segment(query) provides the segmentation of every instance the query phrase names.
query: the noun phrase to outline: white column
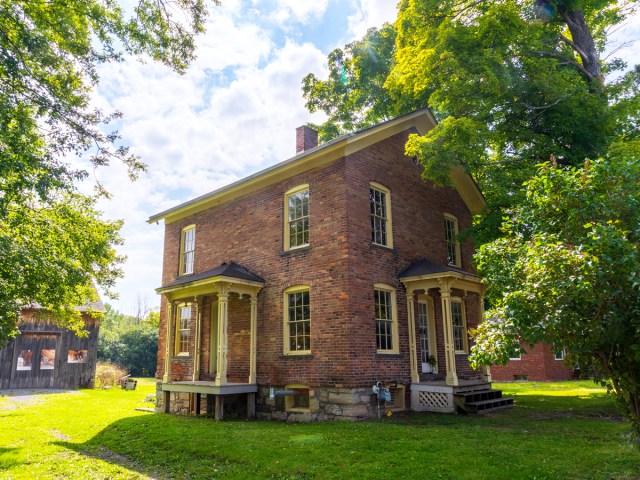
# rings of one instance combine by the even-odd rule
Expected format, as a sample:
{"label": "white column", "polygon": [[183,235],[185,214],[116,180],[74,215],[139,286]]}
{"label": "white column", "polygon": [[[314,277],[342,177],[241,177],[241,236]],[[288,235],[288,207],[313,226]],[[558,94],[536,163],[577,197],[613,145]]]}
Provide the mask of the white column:
{"label": "white column", "polygon": [[456,371],[455,356],[455,349],[453,331],[451,305],[451,290],[449,282],[445,280],[441,285],[440,291],[441,295],[443,324],[445,353],[446,385],[456,386],[459,384]]}
{"label": "white column", "polygon": [[257,376],[256,375],[257,347],[257,306],[258,302],[256,293],[253,293],[250,300],[251,304],[250,331],[250,370],[248,383],[255,384]]}
{"label": "white column", "polygon": [[227,382],[227,367],[228,345],[228,285],[224,284],[219,286],[218,299],[218,372],[216,378],[216,385],[221,385]]}
{"label": "white column", "polygon": [[168,300],[166,331],[165,354],[165,365],[163,379],[162,378],[163,383],[168,383],[171,377],[171,369],[172,347],[172,326],[174,322],[173,315],[173,303]]}
{"label": "white column", "polygon": [[[479,313],[479,324],[484,321],[484,295],[480,294],[478,297],[479,301],[478,309]],[[492,382],[491,374],[489,366],[481,366],[481,373],[484,381],[488,382]]]}
{"label": "white column", "polygon": [[417,357],[416,340],[415,317],[415,299],[413,290],[407,290],[407,302],[408,324],[408,329],[410,353],[410,366],[412,383],[419,383],[420,379],[418,370]]}
{"label": "white column", "polygon": [[200,299],[196,296],[193,301],[196,311],[195,339],[193,369],[192,380],[196,381],[200,379],[200,374],[201,342],[201,333],[202,313],[202,309],[200,303]]}

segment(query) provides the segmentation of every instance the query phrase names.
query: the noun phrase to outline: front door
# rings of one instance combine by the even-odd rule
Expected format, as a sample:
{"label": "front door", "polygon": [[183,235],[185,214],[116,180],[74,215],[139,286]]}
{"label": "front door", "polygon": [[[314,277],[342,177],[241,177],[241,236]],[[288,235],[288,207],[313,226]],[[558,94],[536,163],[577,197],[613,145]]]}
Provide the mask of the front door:
{"label": "front door", "polygon": [[433,373],[433,368],[432,364],[429,360],[432,358],[431,347],[428,308],[428,304],[422,301],[418,303],[419,336],[421,351],[421,373]]}
{"label": "front door", "polygon": [[54,380],[58,366],[57,359],[57,353],[58,336],[54,334],[26,333],[19,336],[16,340],[14,350],[13,368],[11,377],[10,388],[49,388],[54,387]]}

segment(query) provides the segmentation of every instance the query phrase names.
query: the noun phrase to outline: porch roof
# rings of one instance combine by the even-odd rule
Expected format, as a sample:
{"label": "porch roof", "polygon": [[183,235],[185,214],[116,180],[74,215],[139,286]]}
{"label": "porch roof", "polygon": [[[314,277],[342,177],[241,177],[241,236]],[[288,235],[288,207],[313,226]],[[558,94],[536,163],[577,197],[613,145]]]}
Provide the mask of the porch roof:
{"label": "porch roof", "polygon": [[231,287],[231,291],[235,291],[238,293],[248,293],[253,292],[257,293],[264,285],[265,281],[259,276],[234,262],[224,263],[213,269],[193,275],[189,275],[178,279],[156,289],[156,293],[168,295],[168,298],[174,294],[179,295],[195,295],[217,290],[220,285],[227,285]]}
{"label": "porch roof", "polygon": [[414,290],[434,288],[438,288],[446,283],[447,288],[457,288],[482,293],[486,290],[486,286],[478,275],[453,266],[437,264],[426,259],[422,259],[413,263],[399,274],[399,278],[409,290]]}

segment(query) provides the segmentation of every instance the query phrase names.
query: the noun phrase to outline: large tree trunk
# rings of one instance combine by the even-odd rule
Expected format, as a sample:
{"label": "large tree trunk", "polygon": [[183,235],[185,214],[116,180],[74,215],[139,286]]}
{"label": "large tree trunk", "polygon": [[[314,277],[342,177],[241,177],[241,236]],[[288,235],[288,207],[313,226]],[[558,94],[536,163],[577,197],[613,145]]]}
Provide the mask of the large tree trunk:
{"label": "large tree trunk", "polygon": [[580,55],[584,69],[588,73],[590,81],[598,82],[601,85],[604,81],[604,77],[601,71],[598,53],[592,36],[583,13],[581,10],[573,11],[567,11],[560,7],[558,12],[566,23],[571,33],[572,39],[569,43],[576,52]]}

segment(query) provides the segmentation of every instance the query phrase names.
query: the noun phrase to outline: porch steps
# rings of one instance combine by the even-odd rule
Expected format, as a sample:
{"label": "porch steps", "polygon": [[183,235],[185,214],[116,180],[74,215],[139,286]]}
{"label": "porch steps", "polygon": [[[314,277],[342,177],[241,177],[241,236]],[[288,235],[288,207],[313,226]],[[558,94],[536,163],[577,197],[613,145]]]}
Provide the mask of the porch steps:
{"label": "porch steps", "polygon": [[494,390],[489,388],[483,390],[467,391],[461,392],[459,391],[454,394],[454,400],[457,407],[465,413],[479,413],[477,414],[492,412],[503,409],[514,407],[514,402],[513,398],[507,397],[502,397],[502,390]]}

